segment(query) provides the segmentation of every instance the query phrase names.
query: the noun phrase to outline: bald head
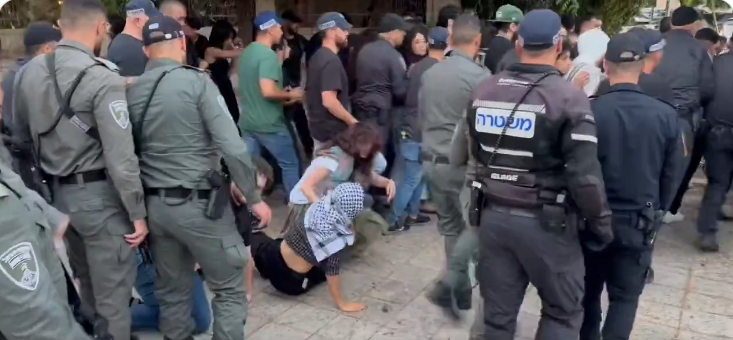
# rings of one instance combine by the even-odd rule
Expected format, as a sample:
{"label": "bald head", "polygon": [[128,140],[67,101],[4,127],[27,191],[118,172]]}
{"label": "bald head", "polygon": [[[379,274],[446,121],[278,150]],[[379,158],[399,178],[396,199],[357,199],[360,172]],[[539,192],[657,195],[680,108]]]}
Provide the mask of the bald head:
{"label": "bald head", "polygon": [[173,18],[178,21],[181,25],[185,25],[185,20],[187,16],[187,8],[184,4],[179,1],[175,0],[166,0],[161,3],[159,7],[159,11],[164,15]]}
{"label": "bald head", "polygon": [[480,41],[481,31],[481,22],[477,17],[469,14],[462,14],[457,17],[453,23],[452,29],[451,42],[453,46],[457,46],[473,44],[478,41]]}

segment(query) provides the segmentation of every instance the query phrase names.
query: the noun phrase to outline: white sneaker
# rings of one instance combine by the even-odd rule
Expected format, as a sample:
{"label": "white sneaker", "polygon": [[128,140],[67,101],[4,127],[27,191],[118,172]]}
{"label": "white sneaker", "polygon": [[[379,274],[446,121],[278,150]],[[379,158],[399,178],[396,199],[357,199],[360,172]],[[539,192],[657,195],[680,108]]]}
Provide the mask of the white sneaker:
{"label": "white sneaker", "polygon": [[684,215],[678,212],[677,214],[672,214],[668,211],[663,218],[663,222],[667,224],[672,223],[680,222],[684,220]]}

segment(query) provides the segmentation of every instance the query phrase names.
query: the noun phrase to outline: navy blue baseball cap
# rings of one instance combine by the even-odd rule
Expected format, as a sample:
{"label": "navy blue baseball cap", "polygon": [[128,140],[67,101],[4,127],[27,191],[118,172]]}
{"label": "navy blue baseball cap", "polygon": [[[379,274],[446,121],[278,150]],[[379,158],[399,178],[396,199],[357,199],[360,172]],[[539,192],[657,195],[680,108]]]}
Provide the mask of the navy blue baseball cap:
{"label": "navy blue baseball cap", "polygon": [[633,29],[628,32],[633,34],[643,42],[645,49],[645,53],[652,53],[660,51],[666,46],[666,42],[663,35],[659,31],[655,30],[647,29]]}
{"label": "navy blue baseball cap", "polygon": [[341,13],[335,12],[327,12],[319,17],[316,23],[317,29],[319,31],[324,31],[333,28],[339,28],[343,30],[348,30],[352,28],[352,26],[345,18]]}
{"label": "navy blue baseball cap", "polygon": [[127,3],[125,7],[126,15],[128,17],[139,15],[145,15],[149,17],[156,17],[162,15],[155,6],[152,1],[148,0],[132,0]]}
{"label": "navy blue baseball cap", "polygon": [[255,28],[259,31],[264,31],[276,26],[277,25],[283,25],[283,22],[276,12],[272,11],[264,11],[259,14],[255,17],[254,22]]}
{"label": "navy blue baseball cap", "polygon": [[160,16],[156,17],[150,18],[143,28],[143,32],[142,34],[144,46],[149,46],[153,44],[173,40],[185,36],[180,23],[176,20],[170,17],[164,16]]}
{"label": "navy blue baseball cap", "polygon": [[548,9],[531,10],[524,18],[519,28],[519,37],[518,42],[523,48],[533,50],[540,50],[547,49],[559,43],[561,39],[561,32],[562,26],[560,16],[556,13]]}
{"label": "navy blue baseball cap", "polygon": [[618,34],[611,38],[607,45],[607,49],[605,58],[608,62],[617,63],[621,63],[638,61],[643,59],[645,55],[645,47],[643,42],[634,33],[626,32],[627,33]]}
{"label": "navy blue baseball cap", "polygon": [[431,48],[441,49],[445,49],[447,46],[449,34],[448,29],[443,27],[435,27],[430,30],[428,37],[428,43]]}

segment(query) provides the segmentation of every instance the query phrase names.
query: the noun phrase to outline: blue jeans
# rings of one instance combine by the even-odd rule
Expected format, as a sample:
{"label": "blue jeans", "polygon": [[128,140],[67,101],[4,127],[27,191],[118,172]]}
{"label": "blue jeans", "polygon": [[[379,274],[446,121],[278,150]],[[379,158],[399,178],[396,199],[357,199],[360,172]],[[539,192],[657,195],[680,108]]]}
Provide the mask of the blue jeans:
{"label": "blue jeans", "polygon": [[400,221],[404,216],[406,210],[409,215],[414,217],[418,215],[424,184],[423,179],[423,169],[421,157],[422,155],[422,144],[410,141],[402,141],[401,146],[401,157],[403,169],[402,174],[402,179],[397,186],[396,195],[387,222],[392,225]]}
{"label": "blue jeans", "polygon": [[292,137],[286,129],[280,132],[268,133],[262,133],[244,132],[248,151],[251,156],[260,156],[260,147],[266,148],[277,161],[282,171],[283,182],[287,193],[290,193],[300,179],[300,163]]}
{"label": "blue jeans", "polygon": [[[144,263],[142,256],[139,252],[138,255],[137,277],[135,283],[135,289],[143,300],[143,304],[137,304],[132,306],[132,315],[131,326],[132,332],[137,332],[143,330],[158,330],[159,320],[160,308],[154,293],[154,284],[157,273],[154,265]],[[204,289],[203,282],[197,274],[192,275],[196,275],[193,293],[193,304],[192,315],[195,324],[194,333],[199,334],[206,332],[209,328],[211,323],[211,313],[209,303]]]}

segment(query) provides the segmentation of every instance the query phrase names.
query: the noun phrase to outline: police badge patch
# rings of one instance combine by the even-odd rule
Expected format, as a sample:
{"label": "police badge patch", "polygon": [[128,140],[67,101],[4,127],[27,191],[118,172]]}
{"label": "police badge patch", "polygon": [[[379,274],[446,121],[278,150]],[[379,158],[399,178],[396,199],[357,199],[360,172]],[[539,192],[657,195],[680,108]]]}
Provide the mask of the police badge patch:
{"label": "police badge patch", "polygon": [[0,255],[0,269],[6,277],[7,277],[16,285],[26,290],[33,291],[37,288],[40,278],[39,268],[36,256],[32,244],[28,242],[23,242],[15,245]]}
{"label": "police badge patch", "polygon": [[119,100],[113,102],[109,104],[109,108],[112,115],[117,124],[123,129],[127,129],[129,122],[129,114],[128,109],[127,102],[123,100]]}

